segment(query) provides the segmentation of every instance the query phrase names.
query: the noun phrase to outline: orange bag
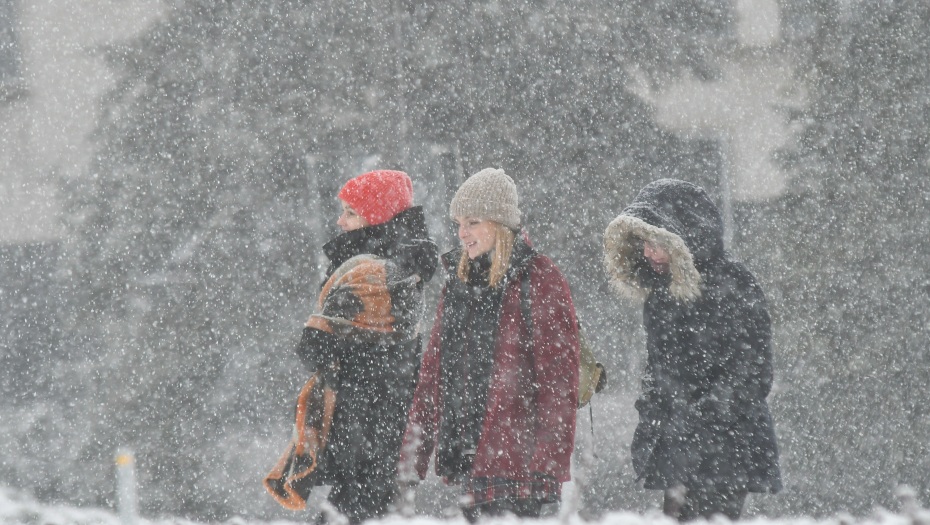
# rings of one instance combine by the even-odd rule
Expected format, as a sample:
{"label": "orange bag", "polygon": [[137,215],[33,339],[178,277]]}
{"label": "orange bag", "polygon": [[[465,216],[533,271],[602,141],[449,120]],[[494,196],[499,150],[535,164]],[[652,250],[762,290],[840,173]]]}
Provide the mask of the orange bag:
{"label": "orange bag", "polygon": [[318,455],[324,449],[332,420],[336,399],[336,393],[323,383],[320,372],[316,372],[303,387],[298,398],[296,410],[296,422],[293,437],[284,453],[264,480],[264,485],[275,500],[289,510],[303,510],[312,488],[316,485],[311,476],[317,466]]}

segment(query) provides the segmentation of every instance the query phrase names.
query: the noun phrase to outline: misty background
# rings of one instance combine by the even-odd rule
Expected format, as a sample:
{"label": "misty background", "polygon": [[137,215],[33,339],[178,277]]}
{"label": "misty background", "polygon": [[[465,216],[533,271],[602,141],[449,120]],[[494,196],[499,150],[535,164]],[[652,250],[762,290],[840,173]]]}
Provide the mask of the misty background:
{"label": "misty background", "polygon": [[[896,508],[893,488],[905,483],[930,502],[930,211],[930,3],[916,0],[524,0],[214,0],[0,0],[0,482],[44,501],[84,506],[115,506],[114,454],[121,446],[135,451],[141,511],[148,516],[172,515],[198,520],[302,518],[277,507],[260,483],[289,440],[293,401],[307,376],[292,351],[313,308],[325,264],[320,246],[337,233],[338,190],[347,179],[375,168],[403,169],[414,179],[415,201],[426,208],[432,233],[444,251],[455,245],[447,204],[463,179],[485,167],[501,167],[516,180],[528,235],[568,276],[579,317],[610,376],[610,388],[593,398],[594,442],[587,411],[579,412],[577,448],[598,454],[584,488],[583,516],[658,507],[661,495],[636,485],[628,454],[644,347],[640,305],[617,297],[607,287],[602,261],[602,232],[644,184],[669,176],[703,185],[726,214],[729,248],[763,284],[773,320],[776,379],[770,398],[786,489],[777,495],[750,495],[744,516],[864,515],[876,507]],[[420,511],[438,515],[453,497],[433,475],[419,489]],[[435,281],[423,328],[431,327],[439,288]]]}

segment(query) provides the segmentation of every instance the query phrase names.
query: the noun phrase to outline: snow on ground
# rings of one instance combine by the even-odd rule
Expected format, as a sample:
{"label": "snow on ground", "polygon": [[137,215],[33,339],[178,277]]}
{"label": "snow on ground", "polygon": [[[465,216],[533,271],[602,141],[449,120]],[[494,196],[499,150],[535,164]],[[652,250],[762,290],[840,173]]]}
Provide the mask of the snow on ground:
{"label": "snow on ground", "polygon": [[[111,510],[78,508],[65,506],[42,504],[12,489],[0,487],[0,525],[122,525],[119,515]],[[870,517],[857,520],[848,516],[839,516],[829,519],[820,520],[804,517],[771,519],[765,518],[753,518],[744,521],[745,525],[930,525],[930,511],[910,505],[911,509],[901,514],[895,514],[879,509]],[[610,513],[598,522],[585,522],[577,516],[554,517],[533,521],[535,525],[675,525],[675,522],[657,512],[643,515],[624,512]],[[428,517],[414,517],[392,516],[381,521],[378,525],[467,525],[466,521],[460,516],[446,520]],[[162,518],[154,520],[140,519],[135,525],[198,525],[188,520],[173,518]],[[225,525],[306,525],[306,523],[285,521],[262,522],[237,519],[228,520]],[[489,525],[519,525],[521,520],[513,517],[505,517],[488,521]],[[710,520],[712,524],[726,524],[729,520],[720,517]]]}

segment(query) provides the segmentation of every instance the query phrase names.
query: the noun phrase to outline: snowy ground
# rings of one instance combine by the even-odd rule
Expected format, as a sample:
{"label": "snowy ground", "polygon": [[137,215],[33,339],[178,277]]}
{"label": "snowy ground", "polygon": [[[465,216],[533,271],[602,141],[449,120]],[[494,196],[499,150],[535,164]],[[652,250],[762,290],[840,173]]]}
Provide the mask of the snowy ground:
{"label": "snowy ground", "polygon": [[[44,505],[11,489],[0,488],[0,525],[123,525],[115,512],[99,509],[84,509],[64,506]],[[920,508],[913,508],[903,514],[894,514],[881,510],[877,511],[870,517],[859,520],[843,516],[822,520],[801,517],[788,519],[776,519],[754,518],[744,521],[747,525],[930,525],[930,511]],[[583,523],[595,525],[674,525],[673,521],[657,513],[643,515],[630,513],[612,513],[595,523],[583,521],[574,515],[547,518],[533,522],[539,525],[579,525]],[[398,516],[381,521],[381,525],[466,525],[466,521],[459,516],[448,520],[424,517],[409,518]],[[155,520],[139,520],[136,525],[196,525],[184,519],[163,518]],[[235,519],[228,521],[225,525],[306,525],[305,523],[284,521],[262,522]],[[492,521],[503,525],[510,524],[517,525],[520,520],[510,517]],[[726,519],[718,518],[712,522],[727,523]]]}

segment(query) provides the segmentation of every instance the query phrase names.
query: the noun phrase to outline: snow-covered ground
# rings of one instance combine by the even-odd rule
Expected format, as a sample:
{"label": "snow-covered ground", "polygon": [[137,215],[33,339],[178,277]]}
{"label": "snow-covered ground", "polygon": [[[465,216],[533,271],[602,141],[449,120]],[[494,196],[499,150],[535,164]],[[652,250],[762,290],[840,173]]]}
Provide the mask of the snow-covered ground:
{"label": "snow-covered ground", "polygon": [[[117,513],[102,509],[92,509],[42,504],[12,489],[0,487],[0,525],[123,525]],[[754,518],[744,521],[747,525],[930,525],[930,511],[914,506],[905,493],[904,505],[910,509],[901,514],[895,514],[879,509],[872,516],[858,520],[848,516],[841,516],[820,520],[804,517],[774,519]],[[585,522],[575,515],[546,518],[532,522],[540,525],[675,525],[674,521],[656,512],[643,515],[625,512],[607,514],[598,522]],[[466,521],[459,516],[448,520],[426,517],[414,517],[392,516],[381,521],[381,525],[467,525]],[[136,525],[195,525],[195,522],[176,518],[162,518],[153,520],[139,519]],[[289,521],[263,522],[231,519],[225,525],[306,525],[305,522]],[[513,516],[492,520],[488,524],[516,525],[521,521]],[[727,523],[726,518],[718,517],[711,522]]]}

